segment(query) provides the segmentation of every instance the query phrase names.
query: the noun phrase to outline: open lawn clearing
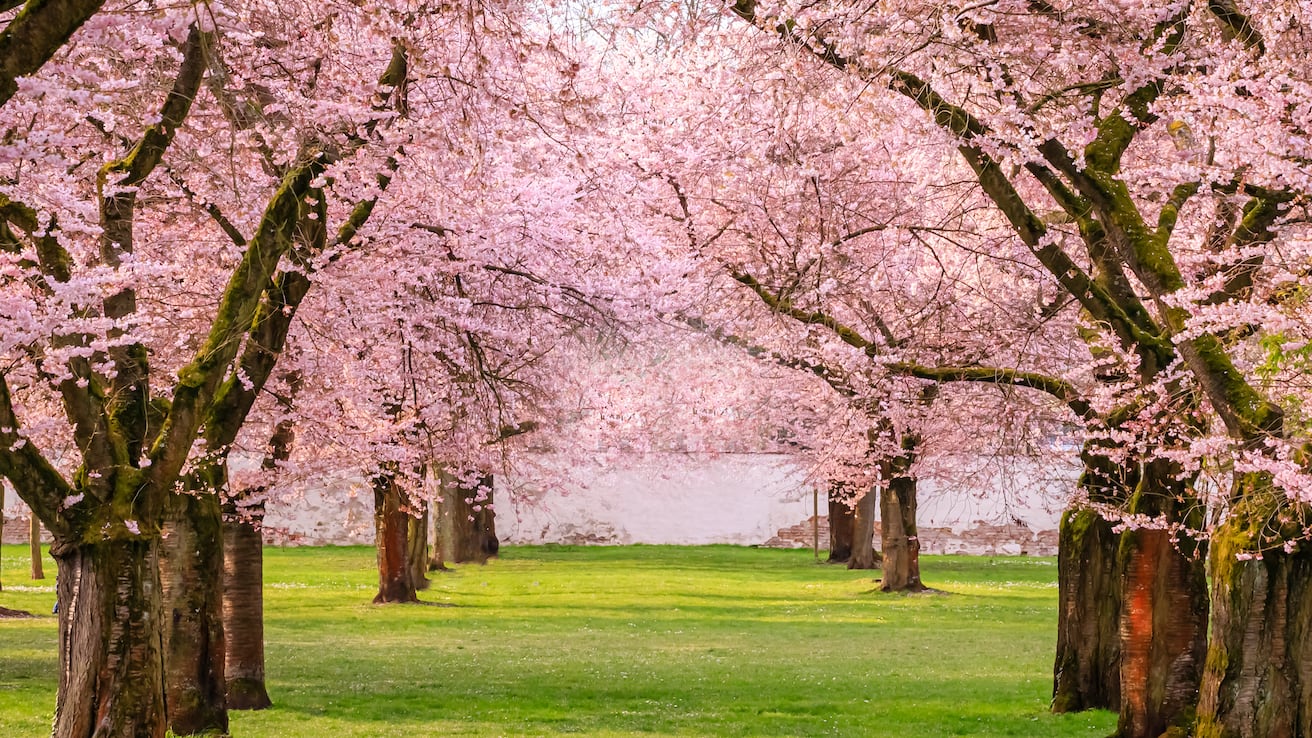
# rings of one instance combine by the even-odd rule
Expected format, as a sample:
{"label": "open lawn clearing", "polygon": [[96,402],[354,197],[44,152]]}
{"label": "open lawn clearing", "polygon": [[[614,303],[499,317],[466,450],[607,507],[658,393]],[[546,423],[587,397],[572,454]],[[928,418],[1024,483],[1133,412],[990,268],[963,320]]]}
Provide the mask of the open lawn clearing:
{"label": "open lawn clearing", "polygon": [[[420,598],[452,606],[374,606],[373,549],[360,546],[266,550],[266,602],[269,685],[276,708],[260,713],[232,713],[235,737],[530,736],[564,734],[594,736],[1103,736],[1115,726],[1110,712],[1058,717],[1047,713],[1055,632],[1056,570],[1049,558],[924,557],[924,576],[941,594],[889,595],[877,592],[870,573],[814,563],[811,552],[727,547],[510,547],[493,563],[433,575],[433,585]],[[0,620],[0,737],[48,734],[57,679],[53,580],[28,581],[24,546],[4,546],[2,605],[40,614],[35,620]]]}

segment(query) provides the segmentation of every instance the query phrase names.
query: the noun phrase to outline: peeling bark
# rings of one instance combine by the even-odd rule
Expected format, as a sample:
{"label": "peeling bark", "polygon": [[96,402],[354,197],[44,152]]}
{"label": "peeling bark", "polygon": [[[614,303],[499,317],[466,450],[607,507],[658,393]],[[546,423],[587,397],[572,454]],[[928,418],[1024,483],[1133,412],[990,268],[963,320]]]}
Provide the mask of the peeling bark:
{"label": "peeling bark", "polygon": [[157,537],[82,543],[57,540],[52,550],[58,568],[59,634],[59,685],[53,738],[164,738],[166,722],[161,618],[162,612]]}
{"label": "peeling bark", "polygon": [[169,500],[160,554],[164,609],[165,682],[169,727],[175,735],[227,734],[228,729],[225,668],[225,642],[222,618],[223,594],[223,566],[222,520],[216,492],[203,492],[195,495],[177,493]]}

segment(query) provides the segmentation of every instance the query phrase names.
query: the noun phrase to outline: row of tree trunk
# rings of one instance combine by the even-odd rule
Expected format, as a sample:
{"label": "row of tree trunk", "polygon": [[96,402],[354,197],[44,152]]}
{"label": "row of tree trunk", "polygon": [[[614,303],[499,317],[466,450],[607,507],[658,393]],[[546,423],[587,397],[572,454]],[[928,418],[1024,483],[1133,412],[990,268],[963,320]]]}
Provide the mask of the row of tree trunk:
{"label": "row of tree trunk", "polygon": [[[226,735],[229,709],[261,709],[272,705],[265,682],[262,551],[263,506],[259,503],[229,504],[222,510],[215,494],[172,495],[161,542],[115,542],[53,547],[52,552],[60,566],[57,594],[60,605],[60,648],[70,653],[91,654],[117,677],[103,680],[101,670],[72,669],[62,672],[54,735],[154,735],[152,709],[166,715],[169,728],[175,735]],[[378,602],[417,602],[416,590],[426,586],[426,571],[451,563],[484,562],[498,551],[492,502],[492,477],[485,475],[470,483],[442,474],[440,500],[417,517],[393,475],[380,475],[374,482],[379,578]],[[117,611],[134,614],[127,632],[120,632],[110,616]],[[226,480],[217,477],[189,480],[215,490]],[[147,711],[139,708],[153,694],[163,695],[163,703]],[[67,626],[72,610],[84,618],[75,632]],[[100,704],[108,709],[83,713],[73,707]],[[437,523],[429,555],[428,520]],[[150,623],[151,613],[163,613],[163,623]],[[148,665],[163,663],[162,673]]]}

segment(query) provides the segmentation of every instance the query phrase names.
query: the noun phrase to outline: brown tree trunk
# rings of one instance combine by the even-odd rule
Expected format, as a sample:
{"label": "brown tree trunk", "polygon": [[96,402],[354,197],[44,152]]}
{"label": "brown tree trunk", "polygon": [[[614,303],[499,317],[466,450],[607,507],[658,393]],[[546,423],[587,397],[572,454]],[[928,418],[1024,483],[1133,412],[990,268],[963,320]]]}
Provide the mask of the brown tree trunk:
{"label": "brown tree trunk", "polygon": [[848,569],[876,569],[878,564],[874,548],[874,524],[877,492],[873,487],[859,493],[853,508],[853,529],[851,554],[848,560]]}
{"label": "brown tree trunk", "polygon": [[828,517],[830,536],[829,556],[828,561],[834,563],[845,563],[850,559],[853,547],[854,523],[854,510],[842,484],[832,484],[828,493]]}
{"label": "brown tree trunk", "polygon": [[56,562],[59,609],[59,684],[53,738],[164,738],[166,729],[158,537],[127,540],[109,540],[90,543],[56,541],[51,551]]}
{"label": "brown tree trunk", "polygon": [[892,474],[880,500],[882,571],[881,591],[922,591],[926,589],[921,580],[919,566],[920,545],[917,537],[916,516],[917,502],[916,498],[917,484],[915,479],[909,476]]}
{"label": "brown tree trunk", "polygon": [[426,504],[420,517],[409,517],[407,542],[408,548],[408,562],[411,569],[411,578],[417,590],[429,589],[430,583],[426,576],[428,569],[428,533],[430,512]]}
{"label": "brown tree trunk", "polygon": [[[1165,530],[1142,528],[1121,533],[1118,555],[1124,589],[1120,620],[1120,710],[1117,735],[1121,738],[1158,737],[1174,727],[1182,735],[1194,718],[1206,649],[1208,598],[1203,549],[1195,539]],[[1174,464],[1158,459],[1146,465],[1129,506],[1129,513],[1186,523],[1192,529],[1202,528],[1201,512]]]}
{"label": "brown tree trunk", "polygon": [[225,643],[222,619],[223,601],[223,567],[222,517],[217,492],[204,491],[194,494],[171,494],[166,513],[163,542],[160,551],[164,609],[165,686],[170,730],[177,735],[226,734],[228,730],[225,669]]}
{"label": "brown tree trunk", "polygon": [[1073,508],[1066,511],[1060,522],[1058,556],[1058,628],[1052,709],[1058,713],[1097,709],[1120,709],[1119,663],[1120,659],[1119,621],[1122,592],[1117,556],[1119,537],[1110,524],[1095,511],[1087,508]]}
{"label": "brown tree trunk", "polygon": [[403,495],[392,474],[380,473],[374,481],[377,562],[379,574],[379,590],[373,602],[377,604],[386,603],[405,603],[418,601],[409,558],[408,535],[411,517],[404,510]]}
{"label": "brown tree trunk", "polygon": [[[1280,547],[1280,538],[1297,533],[1312,515],[1306,507],[1292,508],[1264,477],[1242,478],[1235,499],[1242,500],[1212,537],[1210,548],[1212,625],[1198,711],[1199,717],[1195,735],[1199,738],[1305,738],[1312,735],[1312,548],[1305,544],[1288,553]],[[1254,552],[1265,547],[1259,558]]]}
{"label": "brown tree trunk", "polygon": [[447,563],[484,563],[499,552],[499,543],[495,530],[495,515],[492,507],[494,478],[490,475],[482,475],[473,483],[464,482],[443,469],[439,474],[441,489],[435,512],[438,518],[436,547],[440,548],[441,561]]}
{"label": "brown tree trunk", "polygon": [[225,645],[225,672],[227,705],[230,710],[262,710],[272,705],[266,688],[263,620],[262,523],[264,512],[263,502],[244,507],[240,514],[234,507],[225,511],[223,530],[224,555],[223,618]]}
{"label": "brown tree trunk", "polygon": [[30,517],[29,546],[31,561],[31,580],[44,580],[44,574],[41,545],[41,523],[34,512]]}

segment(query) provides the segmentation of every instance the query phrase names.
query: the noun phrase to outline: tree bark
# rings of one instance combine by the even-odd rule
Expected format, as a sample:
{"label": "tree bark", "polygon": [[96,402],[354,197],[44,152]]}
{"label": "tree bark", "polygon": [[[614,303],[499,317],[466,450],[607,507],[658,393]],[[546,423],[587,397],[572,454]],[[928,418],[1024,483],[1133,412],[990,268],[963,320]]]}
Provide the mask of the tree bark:
{"label": "tree bark", "polygon": [[379,574],[379,591],[373,600],[374,604],[418,602],[409,556],[408,535],[411,517],[403,508],[402,492],[392,474],[380,473],[374,481],[377,562]]}
{"label": "tree bark", "polygon": [[828,493],[828,514],[830,541],[828,561],[832,563],[845,563],[850,559],[853,548],[854,524],[854,514],[853,507],[845,492],[845,488],[838,484],[832,484]]}
{"label": "tree bark", "polygon": [[52,550],[58,569],[59,630],[59,683],[53,738],[164,738],[166,729],[158,538],[144,538],[114,539],[86,543],[57,540]]}
{"label": "tree bark", "polygon": [[924,591],[926,587],[921,580],[919,566],[920,545],[917,537],[916,516],[917,501],[916,497],[917,483],[914,478],[903,475],[892,475],[880,500],[882,571],[881,591]]}
{"label": "tree bark", "polygon": [[[1124,588],[1120,621],[1120,710],[1117,735],[1123,738],[1164,735],[1174,727],[1182,735],[1194,718],[1206,650],[1208,598],[1203,545],[1189,536],[1159,529],[1141,528],[1122,532],[1117,557]],[[1146,464],[1129,506],[1129,513],[1185,523],[1191,529],[1202,528],[1201,511],[1189,491],[1192,482],[1180,479],[1178,467],[1160,458]]]}
{"label": "tree bark", "polygon": [[244,507],[241,516],[234,507],[225,512],[223,527],[224,558],[223,607],[223,622],[225,645],[225,675],[227,705],[230,710],[260,710],[272,706],[265,682],[262,551],[263,543],[261,528],[264,512],[263,502]]}
{"label": "tree bark", "polygon": [[473,483],[464,482],[443,469],[439,474],[441,492],[436,511],[438,519],[436,547],[441,548],[441,561],[447,563],[484,563],[499,552],[499,543],[495,530],[495,516],[492,505],[494,480],[492,475],[482,475]]}
{"label": "tree bark", "polygon": [[225,667],[225,640],[222,620],[223,602],[223,558],[222,519],[217,492],[207,491],[196,494],[173,494],[168,503],[161,554],[164,613],[165,681],[169,726],[176,735],[226,734],[228,730]]}
{"label": "tree bark", "polygon": [[851,554],[848,560],[848,569],[876,569],[878,564],[874,548],[874,523],[877,492],[874,488],[870,488],[858,494],[853,509],[853,529]]}
{"label": "tree bark", "polygon": [[[1312,513],[1304,507],[1290,509],[1268,480],[1255,475],[1241,480],[1234,499],[1242,499],[1212,538],[1210,547],[1212,626],[1199,703],[1198,738],[1305,738],[1312,735],[1312,551],[1305,544],[1288,553],[1278,545],[1284,531],[1274,530],[1283,518],[1291,534],[1305,525]],[[1259,557],[1253,553],[1265,547]]]}
{"label": "tree bark", "polygon": [[408,551],[408,564],[411,570],[410,576],[417,590],[429,589],[430,583],[426,576],[428,569],[428,549],[429,507],[425,505],[422,514],[418,517],[409,516],[407,541]]}
{"label": "tree bark", "polygon": [[1120,709],[1119,663],[1120,659],[1119,621],[1122,592],[1117,557],[1119,538],[1110,524],[1095,511],[1087,508],[1073,508],[1066,511],[1060,522],[1058,557],[1058,629],[1052,710],[1059,713],[1096,709]]}
{"label": "tree bark", "polygon": [[31,561],[31,580],[44,580],[44,572],[41,545],[41,524],[36,514],[32,513],[30,520],[29,545]]}

